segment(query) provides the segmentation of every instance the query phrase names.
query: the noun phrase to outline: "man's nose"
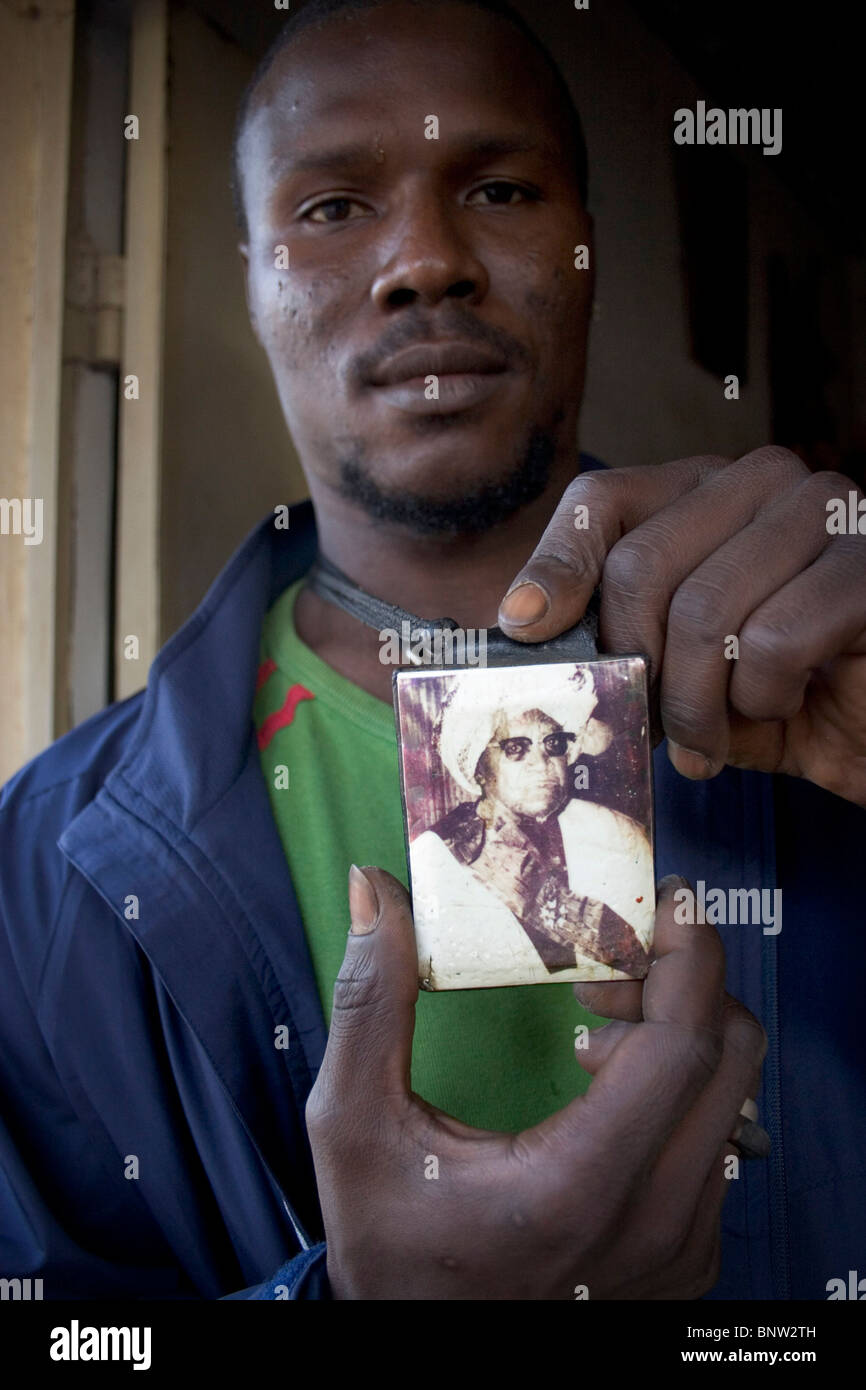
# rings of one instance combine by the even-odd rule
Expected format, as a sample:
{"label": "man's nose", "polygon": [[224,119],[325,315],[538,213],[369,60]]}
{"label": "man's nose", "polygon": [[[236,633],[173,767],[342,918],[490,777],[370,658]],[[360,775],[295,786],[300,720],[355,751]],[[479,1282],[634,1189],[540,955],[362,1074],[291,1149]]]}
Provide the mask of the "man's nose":
{"label": "man's nose", "polygon": [[385,260],[373,283],[372,294],[378,308],[386,310],[421,301],[429,306],[449,296],[478,304],[487,294],[489,280],[484,265],[461,234],[457,221],[468,214],[459,209],[447,207],[438,197],[419,194],[412,199],[394,228]]}
{"label": "man's nose", "polygon": [[533,742],[525,757],[524,761],[537,768],[545,768],[550,760],[549,755],[542,745]]}

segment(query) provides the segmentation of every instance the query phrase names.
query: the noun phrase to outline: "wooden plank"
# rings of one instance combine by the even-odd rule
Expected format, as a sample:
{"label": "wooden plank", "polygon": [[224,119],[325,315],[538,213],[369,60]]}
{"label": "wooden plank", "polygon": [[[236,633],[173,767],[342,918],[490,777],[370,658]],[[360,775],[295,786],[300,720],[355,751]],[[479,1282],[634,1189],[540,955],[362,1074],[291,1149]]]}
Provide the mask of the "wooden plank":
{"label": "wooden plank", "polygon": [[54,736],[56,593],[56,549],[58,526],[58,463],[66,209],[74,14],[73,0],[42,0],[39,6],[3,6],[0,15],[0,121],[3,131],[5,187],[0,237],[0,359],[4,388],[0,417],[0,455],[3,461],[1,495],[7,499],[29,500],[34,518],[41,508],[41,540],[27,545],[23,534],[0,535],[0,649],[5,653],[0,676],[0,779],[50,743]]}
{"label": "wooden plank", "polygon": [[[129,115],[138,117],[138,139],[128,140],[126,191],[126,299],[120,391],[115,658],[115,694],[120,699],[141,688],[159,645],[159,519],[162,388],[162,340],[164,308],[166,175],[165,170],[167,72],[167,8],[165,0],[137,0],[132,15]],[[124,640],[132,635],[138,639],[139,660],[124,658]],[[138,379],[138,399],[127,399],[124,382],[131,375]]]}

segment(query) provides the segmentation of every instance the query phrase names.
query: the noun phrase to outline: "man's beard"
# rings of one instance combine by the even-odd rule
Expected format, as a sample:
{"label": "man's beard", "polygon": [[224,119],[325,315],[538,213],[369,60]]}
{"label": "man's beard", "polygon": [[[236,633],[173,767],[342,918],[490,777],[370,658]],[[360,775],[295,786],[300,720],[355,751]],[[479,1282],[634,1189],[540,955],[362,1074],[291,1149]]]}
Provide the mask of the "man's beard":
{"label": "man's beard", "polygon": [[556,450],[553,433],[536,425],[531,431],[526,449],[512,471],[503,479],[481,485],[454,498],[435,498],[407,490],[383,490],[362,465],[360,453],[341,461],[339,491],[342,496],[361,507],[373,519],[404,526],[418,535],[470,535],[492,529],[538,498],[550,483]]}

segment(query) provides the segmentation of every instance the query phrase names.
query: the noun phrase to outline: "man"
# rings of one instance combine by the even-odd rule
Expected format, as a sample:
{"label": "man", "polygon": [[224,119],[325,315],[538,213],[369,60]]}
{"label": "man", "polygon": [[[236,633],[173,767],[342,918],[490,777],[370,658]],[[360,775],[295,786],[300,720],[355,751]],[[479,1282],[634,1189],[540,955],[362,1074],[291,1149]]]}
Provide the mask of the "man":
{"label": "man", "polygon": [[[863,933],[856,929],[853,850],[866,798],[863,540],[826,536],[824,500],[849,480],[807,473],[792,455],[770,448],[735,462],[708,456],[642,470],[576,475],[574,448],[592,290],[572,251],[592,242],[577,125],[545,58],[515,22],[480,5],[316,5],[254,84],[239,140],[249,305],[309,480],[313,505],[294,510],[288,534],[264,522],[237,553],[196,613],[154,662],[147,691],[92,719],[12,779],[2,800],[2,1145],[6,1268],[44,1276],[45,1296],[543,1298],[697,1297],[709,1289],[742,1297],[824,1296],[824,1282],[862,1258],[863,1083],[855,1063]],[[656,757],[659,864],[724,887],[774,886],[776,857],[786,905],[782,939],[747,926],[728,931],[731,987],[764,1021],[769,1045],[752,1017],[723,990],[723,953],[713,926],[679,922],[670,881],[662,883],[648,980],[581,987],[581,1000],[613,1021],[576,1058],[596,1079],[585,1096],[570,1041],[583,1015],[562,985],[421,997],[413,1052],[416,956],[405,892],[382,868],[350,873],[351,934],[346,945],[342,883],[348,857],[403,871],[386,671],[371,631],[302,583],[319,547],[362,588],[414,612],[491,625],[536,642],[572,625],[601,577],[603,648],[648,653],[672,764]],[[754,1098],[774,1144],[771,1160],[732,1167],[755,1120]],[[739,769],[784,773],[788,822],[775,850],[771,780]],[[720,1211],[727,1192],[725,1260],[719,1254]],[[728,633],[739,634],[739,661],[723,657]],[[574,530],[575,507],[587,505],[590,527]]]}

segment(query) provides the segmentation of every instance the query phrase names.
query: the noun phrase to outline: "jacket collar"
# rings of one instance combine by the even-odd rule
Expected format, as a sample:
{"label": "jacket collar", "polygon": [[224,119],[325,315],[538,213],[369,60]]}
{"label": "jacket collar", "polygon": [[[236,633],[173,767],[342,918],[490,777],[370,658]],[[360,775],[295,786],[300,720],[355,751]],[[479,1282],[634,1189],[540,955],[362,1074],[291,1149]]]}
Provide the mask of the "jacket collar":
{"label": "jacket collar", "polygon": [[312,504],[304,502],[290,510],[288,529],[276,530],[273,517],[267,517],[253,530],[212,585],[198,609],[161,650],[151,666],[141,716],[124,759],[108,777],[105,788],[123,800],[123,788],[132,787],[187,834],[192,834],[241,773],[247,758],[262,620],[270,606],[288,585],[305,573],[312,563],[317,544]]}

